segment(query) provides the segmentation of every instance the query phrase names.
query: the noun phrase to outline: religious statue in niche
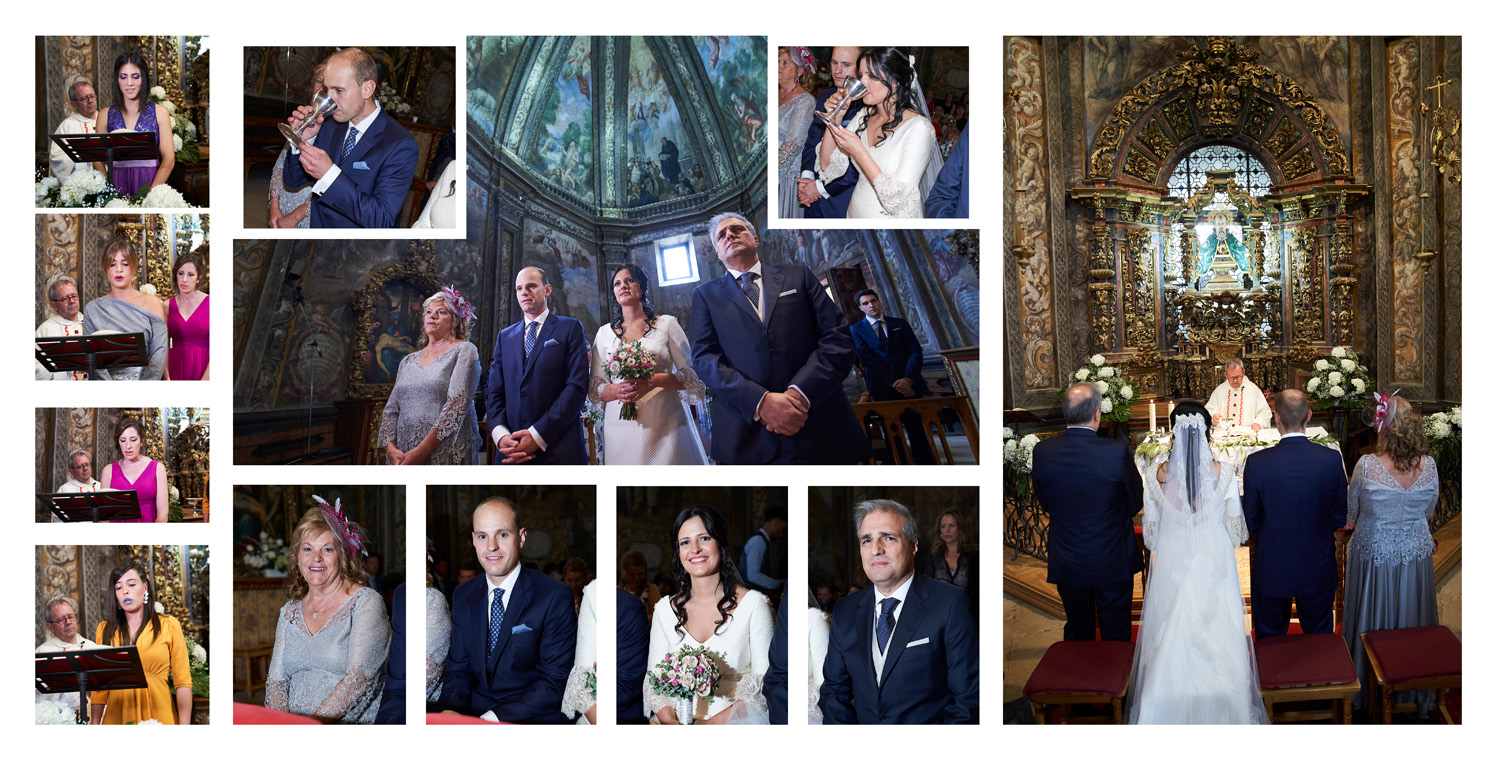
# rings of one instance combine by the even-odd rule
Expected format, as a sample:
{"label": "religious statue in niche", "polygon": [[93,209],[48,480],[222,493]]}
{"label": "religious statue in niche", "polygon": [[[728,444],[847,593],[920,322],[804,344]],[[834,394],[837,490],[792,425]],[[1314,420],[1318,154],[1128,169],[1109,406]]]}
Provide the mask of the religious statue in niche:
{"label": "religious statue in niche", "polygon": [[1230,214],[1226,211],[1215,211],[1210,216],[1209,224],[1199,223],[1196,231],[1199,242],[1195,281],[1201,290],[1219,291],[1224,290],[1235,291],[1244,289],[1241,277],[1250,273],[1249,253],[1241,239],[1242,233],[1241,225],[1232,222]]}
{"label": "religious statue in niche", "polygon": [[401,360],[408,354],[416,350],[415,340],[422,335],[421,316],[421,304],[426,296],[410,283],[400,280],[392,280],[381,288],[366,350],[364,375],[366,383],[393,383]]}

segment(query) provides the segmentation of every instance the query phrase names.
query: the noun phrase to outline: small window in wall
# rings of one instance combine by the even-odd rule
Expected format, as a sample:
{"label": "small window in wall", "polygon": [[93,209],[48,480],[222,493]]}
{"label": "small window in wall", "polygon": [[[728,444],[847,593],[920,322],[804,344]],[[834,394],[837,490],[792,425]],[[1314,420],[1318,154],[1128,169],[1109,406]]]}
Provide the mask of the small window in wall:
{"label": "small window in wall", "polygon": [[658,285],[662,287],[699,282],[699,275],[697,260],[693,250],[692,235],[680,235],[656,241],[655,244]]}

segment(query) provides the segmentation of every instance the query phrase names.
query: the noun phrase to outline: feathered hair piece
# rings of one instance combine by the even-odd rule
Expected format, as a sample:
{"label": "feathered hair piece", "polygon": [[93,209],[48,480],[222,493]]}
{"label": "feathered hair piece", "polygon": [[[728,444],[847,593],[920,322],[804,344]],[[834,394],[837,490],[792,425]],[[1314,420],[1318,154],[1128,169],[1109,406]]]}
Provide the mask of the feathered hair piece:
{"label": "feathered hair piece", "polygon": [[312,495],[328,524],[351,557],[358,555],[368,556],[366,545],[369,541],[367,533],[358,523],[346,518],[341,507],[341,499],[337,499],[332,507],[321,497]]}
{"label": "feathered hair piece", "polygon": [[809,48],[802,46],[790,46],[790,52],[794,63],[800,69],[810,72],[815,71],[817,63]]}
{"label": "feathered hair piece", "polygon": [[450,308],[459,319],[466,323],[474,319],[475,311],[471,303],[463,299],[457,290],[451,286],[443,286],[441,291]]}
{"label": "feathered hair piece", "polygon": [[1378,433],[1384,433],[1390,424],[1390,419],[1396,409],[1392,401],[1399,393],[1399,389],[1388,394],[1383,395],[1377,391],[1372,392],[1375,404],[1375,410],[1373,424]]}

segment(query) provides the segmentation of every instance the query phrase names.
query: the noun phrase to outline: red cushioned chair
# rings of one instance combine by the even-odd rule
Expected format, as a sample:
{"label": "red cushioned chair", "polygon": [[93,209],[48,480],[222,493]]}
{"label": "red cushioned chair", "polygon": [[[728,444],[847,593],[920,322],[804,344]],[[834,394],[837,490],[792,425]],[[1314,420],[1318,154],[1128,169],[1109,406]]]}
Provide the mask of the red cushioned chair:
{"label": "red cushioned chair", "polygon": [[271,725],[275,724],[288,725],[304,724],[319,725],[323,723],[313,718],[284,712],[257,705],[234,702],[233,722],[237,725]]}
{"label": "red cushioned chair", "polygon": [[1025,685],[1022,693],[1030,700],[1038,724],[1046,723],[1045,714],[1048,707],[1078,704],[1107,704],[1111,706],[1114,724],[1123,724],[1123,700],[1128,688],[1134,653],[1134,644],[1130,642],[1100,641],[1063,641],[1051,645]]}
{"label": "red cushioned chair", "polygon": [[1373,676],[1379,687],[1382,722],[1390,725],[1392,714],[1416,711],[1413,703],[1394,704],[1394,693],[1405,690],[1440,690],[1437,703],[1445,723],[1454,724],[1445,699],[1448,689],[1461,688],[1461,643],[1448,627],[1440,625],[1368,632],[1361,634]]}
{"label": "red cushioned chair", "polygon": [[[1332,719],[1347,724],[1351,723],[1352,698],[1361,686],[1346,644],[1341,636],[1333,633],[1305,633],[1262,638],[1255,641],[1255,651],[1262,698],[1268,718],[1272,723],[1316,719]],[[1275,714],[1275,703],[1332,700],[1329,710],[1293,711]]]}

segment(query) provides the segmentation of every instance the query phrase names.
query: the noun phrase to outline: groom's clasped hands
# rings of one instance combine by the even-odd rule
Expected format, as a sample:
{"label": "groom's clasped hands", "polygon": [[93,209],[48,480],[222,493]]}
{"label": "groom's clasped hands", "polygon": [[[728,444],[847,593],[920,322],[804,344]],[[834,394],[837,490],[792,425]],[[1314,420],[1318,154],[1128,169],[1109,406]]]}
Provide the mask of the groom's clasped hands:
{"label": "groom's clasped hands", "polygon": [[810,404],[797,388],[793,387],[782,393],[771,392],[766,394],[761,403],[758,413],[760,420],[771,433],[786,436],[796,435],[806,423]]}

